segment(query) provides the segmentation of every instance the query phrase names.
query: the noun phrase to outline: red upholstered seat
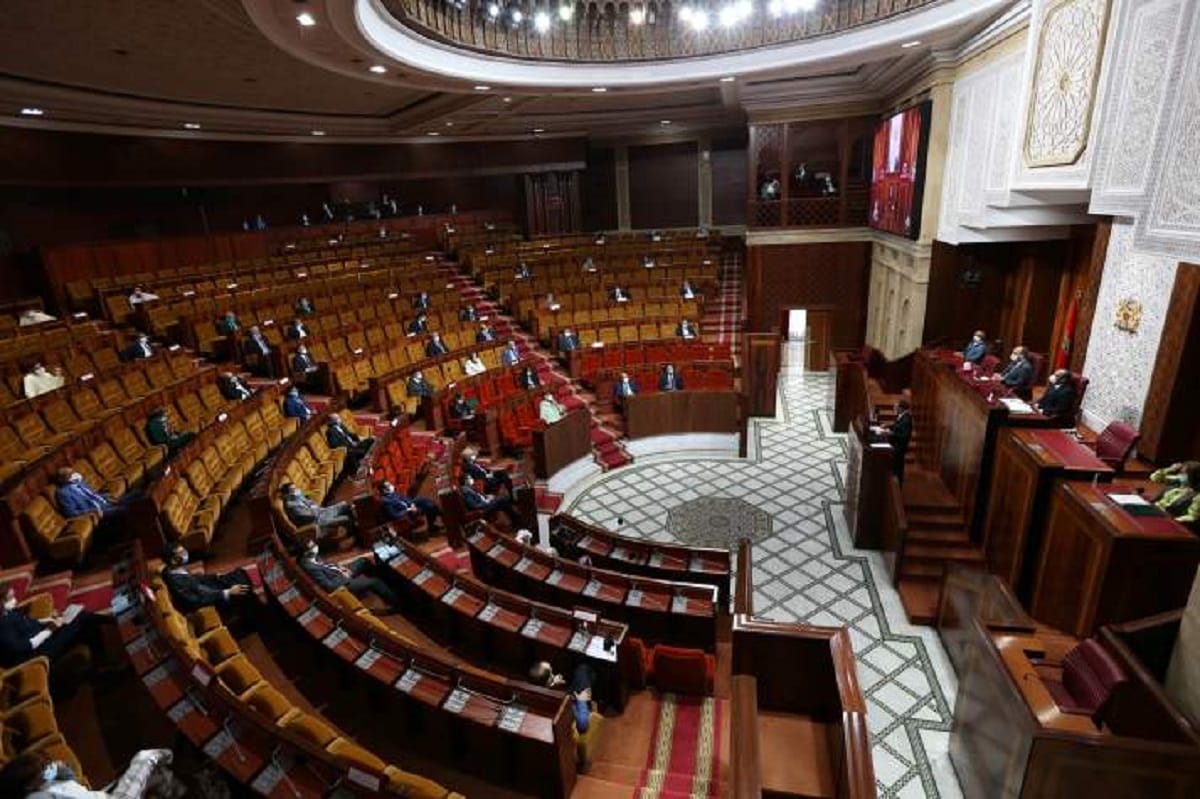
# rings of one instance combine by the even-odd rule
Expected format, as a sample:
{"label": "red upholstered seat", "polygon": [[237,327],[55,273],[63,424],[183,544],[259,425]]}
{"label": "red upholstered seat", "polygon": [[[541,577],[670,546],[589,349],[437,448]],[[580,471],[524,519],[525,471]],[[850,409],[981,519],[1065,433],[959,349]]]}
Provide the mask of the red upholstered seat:
{"label": "red upholstered seat", "polygon": [[992,374],[996,372],[1000,363],[1000,359],[994,355],[989,354],[984,357],[981,366],[981,370],[986,374]]}
{"label": "red upholstered seat", "polygon": [[654,684],[661,691],[693,695],[712,695],[715,661],[713,656],[698,649],[679,648],[660,644],[654,647],[652,658],[652,669]]}
{"label": "red upholstered seat", "polygon": [[1046,685],[1054,700],[1064,712],[1083,714],[1098,718],[1104,705],[1113,693],[1128,678],[1121,666],[1097,640],[1088,639],[1081,642],[1065,656],[1061,683],[1047,680]]}
{"label": "red upholstered seat", "polygon": [[1140,433],[1129,425],[1122,422],[1111,422],[1101,433],[1095,443],[1096,454],[1099,459],[1117,471],[1123,471],[1125,462],[1131,454],[1140,438]]}
{"label": "red upholstered seat", "polygon": [[619,659],[623,676],[630,688],[635,690],[643,688],[649,683],[652,669],[651,651],[647,649],[643,640],[633,636],[627,636],[619,646]]}

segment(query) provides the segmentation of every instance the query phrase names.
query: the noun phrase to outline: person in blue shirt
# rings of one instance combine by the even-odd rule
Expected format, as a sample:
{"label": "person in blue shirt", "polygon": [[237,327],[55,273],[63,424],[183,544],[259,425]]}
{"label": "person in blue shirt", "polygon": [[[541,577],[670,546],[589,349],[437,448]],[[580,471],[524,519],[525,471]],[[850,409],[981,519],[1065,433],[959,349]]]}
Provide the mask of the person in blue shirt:
{"label": "person in blue shirt", "polygon": [[427,357],[435,357],[447,354],[449,350],[438,332],[434,331],[426,345],[425,350]]}
{"label": "person in blue shirt", "polygon": [[501,361],[504,366],[509,367],[516,365],[520,360],[520,353],[514,340],[509,339],[501,353]]}
{"label": "person in blue shirt", "polygon": [[676,373],[673,364],[666,364],[661,371],[658,383],[658,387],[660,391],[673,391],[682,390],[684,387],[683,379]]}
{"label": "person in blue shirt", "polygon": [[579,349],[580,344],[578,338],[570,328],[565,328],[559,333],[558,340],[558,350],[561,352],[567,352]]}
{"label": "person in blue shirt", "polygon": [[409,498],[397,491],[392,483],[385,481],[379,485],[379,498],[383,517],[389,521],[399,521],[412,519],[418,515],[424,515],[428,529],[431,534],[440,517],[441,513],[439,506],[430,499],[423,497]]}
{"label": "person in blue shirt", "polygon": [[487,343],[495,341],[495,335],[493,329],[485,322],[480,325],[476,335],[476,343]]}
{"label": "person in blue shirt", "polygon": [[108,515],[117,510],[118,506],[110,497],[96,490],[85,481],[80,473],[64,466],[57,471],[55,479],[56,485],[55,500],[60,512],[65,518],[69,519],[92,513]]}
{"label": "person in blue shirt", "polygon": [[240,323],[236,315],[232,310],[228,310],[218,322],[217,327],[219,332],[224,335],[232,335],[237,333],[240,329]]}
{"label": "person in blue shirt", "polygon": [[630,377],[627,372],[621,372],[617,383],[614,388],[614,396],[619,405],[624,399],[638,394],[638,388],[636,384]]}
{"label": "person in blue shirt", "polygon": [[487,517],[491,517],[498,513],[504,513],[510,524],[514,529],[521,527],[523,523],[510,498],[484,494],[475,489],[471,476],[465,470],[462,475],[460,487],[460,493],[467,511],[479,511]]}
{"label": "person in blue shirt", "polygon": [[964,361],[975,364],[981,364],[988,353],[988,346],[985,339],[985,332],[982,330],[976,330],[973,335],[971,341],[967,344],[962,353]]}
{"label": "person in blue shirt", "polygon": [[298,388],[294,386],[288,389],[283,404],[283,412],[286,417],[299,419],[302,424],[306,422],[313,416],[315,412],[305,401],[301,396]]}
{"label": "person in blue shirt", "polygon": [[588,663],[579,663],[572,672],[570,683],[561,675],[554,673],[551,664],[541,660],[530,669],[529,676],[531,682],[546,688],[566,688],[570,695],[576,730],[580,734],[586,733],[590,727],[595,672]]}
{"label": "person in blue shirt", "polygon": [[408,327],[409,334],[423,334],[428,332],[428,323],[426,314],[422,311],[411,321]]}

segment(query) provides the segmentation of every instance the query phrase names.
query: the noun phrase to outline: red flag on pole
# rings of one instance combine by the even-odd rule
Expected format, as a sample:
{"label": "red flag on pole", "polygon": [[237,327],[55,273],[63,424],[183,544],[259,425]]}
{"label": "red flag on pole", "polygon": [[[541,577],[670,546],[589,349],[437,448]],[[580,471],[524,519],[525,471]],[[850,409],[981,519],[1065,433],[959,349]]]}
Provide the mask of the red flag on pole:
{"label": "red flag on pole", "polygon": [[1078,292],[1070,305],[1066,322],[1064,326],[1062,339],[1056,353],[1054,364],[1054,369],[1068,368],[1073,347],[1077,323],[1079,300]]}

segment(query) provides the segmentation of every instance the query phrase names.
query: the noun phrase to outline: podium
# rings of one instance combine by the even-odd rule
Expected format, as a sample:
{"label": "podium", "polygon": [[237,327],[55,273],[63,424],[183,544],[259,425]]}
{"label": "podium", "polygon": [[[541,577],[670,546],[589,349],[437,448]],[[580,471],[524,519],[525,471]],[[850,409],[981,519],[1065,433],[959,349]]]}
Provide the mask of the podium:
{"label": "podium", "polygon": [[533,431],[533,449],[535,474],[538,478],[547,479],[565,466],[591,453],[590,414],[586,409],[578,409],[569,413],[556,423]]}
{"label": "podium", "polygon": [[900,544],[894,531],[889,531],[890,503],[899,502],[902,508],[899,483],[892,472],[893,448],[887,443],[872,443],[869,429],[865,416],[853,419],[847,439],[849,450],[844,511],[851,538],[856,548],[895,550]]}

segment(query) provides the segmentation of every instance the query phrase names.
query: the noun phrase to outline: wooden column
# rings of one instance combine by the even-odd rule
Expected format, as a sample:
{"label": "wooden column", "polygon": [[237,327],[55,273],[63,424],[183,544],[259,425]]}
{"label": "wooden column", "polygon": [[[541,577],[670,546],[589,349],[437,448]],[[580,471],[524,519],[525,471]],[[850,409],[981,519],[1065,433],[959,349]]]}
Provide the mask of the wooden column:
{"label": "wooden column", "polygon": [[1200,452],[1200,421],[1195,408],[1196,399],[1200,394],[1200,265],[1181,262],[1176,272],[1175,284],[1160,341],[1142,420],[1140,451],[1152,461],[1163,464],[1193,458]]}
{"label": "wooden column", "polygon": [[624,146],[614,148],[614,160],[618,229],[623,231],[631,229],[631,219],[630,204],[628,148]]}

